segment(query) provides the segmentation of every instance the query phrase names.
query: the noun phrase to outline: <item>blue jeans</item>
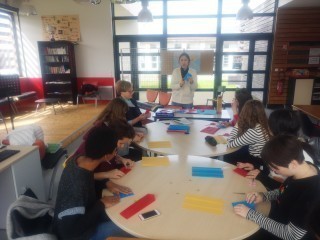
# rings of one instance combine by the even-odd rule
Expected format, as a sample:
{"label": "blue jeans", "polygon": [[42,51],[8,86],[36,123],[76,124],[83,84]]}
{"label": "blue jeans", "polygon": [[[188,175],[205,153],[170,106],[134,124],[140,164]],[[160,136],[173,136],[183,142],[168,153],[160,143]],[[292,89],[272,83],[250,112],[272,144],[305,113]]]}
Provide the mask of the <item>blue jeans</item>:
{"label": "blue jeans", "polygon": [[117,237],[134,237],[117,226],[110,220],[102,223],[97,227],[96,231],[93,235],[90,240],[104,240],[108,237],[112,236]]}
{"label": "blue jeans", "polygon": [[184,109],[192,109],[193,107],[193,103],[187,104],[183,104],[175,102],[172,102],[172,105],[175,106],[179,106],[183,108]]}

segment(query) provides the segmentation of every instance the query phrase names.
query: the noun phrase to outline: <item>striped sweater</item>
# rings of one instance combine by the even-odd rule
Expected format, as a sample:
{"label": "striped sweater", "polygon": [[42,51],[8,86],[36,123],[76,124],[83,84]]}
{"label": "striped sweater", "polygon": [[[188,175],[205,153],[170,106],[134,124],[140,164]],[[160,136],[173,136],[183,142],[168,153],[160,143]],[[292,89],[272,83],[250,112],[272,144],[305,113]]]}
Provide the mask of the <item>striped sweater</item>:
{"label": "striped sweater", "polygon": [[255,128],[251,129],[248,129],[244,134],[239,137],[237,136],[238,134],[238,126],[236,125],[232,130],[229,138],[228,139],[227,146],[230,148],[240,147],[244,146],[249,145],[249,153],[253,156],[257,157],[261,157],[260,155],[263,147],[268,140],[264,135],[260,124],[257,124]]}
{"label": "striped sweater", "polygon": [[[318,175],[313,176],[301,179],[294,179],[290,177],[284,182],[280,188],[275,190],[264,193],[264,200],[269,201],[274,201],[268,218],[260,213],[250,209],[246,217],[248,219],[258,224],[262,228],[281,239],[288,239],[292,240],[305,239],[311,239],[306,229],[307,217],[312,206],[320,200],[320,176],[318,170]],[[269,239],[274,239],[271,235]]]}

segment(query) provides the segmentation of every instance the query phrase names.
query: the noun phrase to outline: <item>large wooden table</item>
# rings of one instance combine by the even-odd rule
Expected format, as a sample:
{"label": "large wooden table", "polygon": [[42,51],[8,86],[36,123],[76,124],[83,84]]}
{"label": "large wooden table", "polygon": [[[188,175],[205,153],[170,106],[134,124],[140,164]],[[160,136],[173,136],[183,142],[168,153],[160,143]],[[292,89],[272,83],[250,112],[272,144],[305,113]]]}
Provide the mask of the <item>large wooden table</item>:
{"label": "large wooden table", "polygon": [[[237,201],[241,201],[245,199],[245,195],[236,193],[255,191],[266,191],[261,183],[257,181],[257,185],[254,187],[249,186],[248,180],[232,171],[234,166],[221,161],[208,158],[193,156],[178,156],[169,156],[170,166],[154,167],[142,167],[140,162],[125,176],[115,182],[130,187],[133,191],[135,195],[120,199],[120,203],[110,208],[106,209],[108,215],[114,223],[127,232],[137,237],[154,239],[191,240],[219,240],[242,239],[251,235],[259,229],[258,225],[241,217],[234,214],[231,203]],[[182,207],[184,199],[186,194],[194,194],[214,198],[222,199],[224,202],[223,213],[218,215],[211,213],[186,209]],[[157,200],[127,220],[119,214],[122,211],[146,194],[154,194]],[[214,178],[192,177],[192,166],[209,167],[218,167],[223,169],[224,178]],[[145,221],[141,221],[137,214],[156,209],[161,213],[161,215]],[[270,207],[269,203],[257,204],[257,210],[265,214],[268,214]]]}
{"label": "large wooden table", "polygon": [[299,110],[304,113],[311,117],[316,118],[314,119],[320,120],[320,105],[293,105],[293,108]]}
{"label": "large wooden table", "polygon": [[188,114],[176,112],[174,113],[174,117],[162,117],[156,116],[154,113],[154,120],[159,120],[174,119],[183,118],[192,119],[196,119],[212,121],[227,121],[231,119],[230,114],[229,116],[228,110],[222,110],[221,114],[218,114],[210,115],[198,113],[196,114]]}
{"label": "large wooden table", "polygon": [[[168,124],[171,121],[160,121],[147,124],[146,125],[148,132],[142,142],[138,143],[140,147],[148,151],[163,155],[192,155],[209,157],[214,156],[219,156],[236,151],[239,148],[227,148],[227,144],[219,144],[214,147],[205,142],[205,137],[209,135],[213,136],[218,135],[222,135],[225,133],[231,133],[232,127],[227,128],[218,130],[214,135],[209,134],[201,132],[203,128],[210,126],[214,127],[216,125],[209,125],[213,122],[201,120],[190,120],[192,123],[188,126],[190,126],[190,133],[186,134],[174,132],[167,132]],[[172,146],[171,148],[149,148],[147,143],[153,141],[170,141]]]}

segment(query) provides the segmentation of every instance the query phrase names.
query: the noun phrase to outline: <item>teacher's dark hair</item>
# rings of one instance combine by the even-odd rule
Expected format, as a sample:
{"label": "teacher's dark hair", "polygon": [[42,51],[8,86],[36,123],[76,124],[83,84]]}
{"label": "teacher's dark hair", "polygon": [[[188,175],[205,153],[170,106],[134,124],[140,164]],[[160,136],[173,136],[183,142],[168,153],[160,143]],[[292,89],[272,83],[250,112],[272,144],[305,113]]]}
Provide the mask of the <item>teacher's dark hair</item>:
{"label": "teacher's dark hair", "polygon": [[261,153],[261,157],[266,164],[271,167],[277,169],[277,166],[288,167],[291,161],[296,160],[299,164],[303,163],[304,159],[302,143],[295,136],[285,135],[280,135],[273,138],[266,143]]}
{"label": "teacher's dark hair", "polygon": [[188,60],[190,64],[191,59],[190,61],[190,57],[187,53],[183,52],[184,53],[180,54],[179,59],[180,62],[181,57],[185,56]]}

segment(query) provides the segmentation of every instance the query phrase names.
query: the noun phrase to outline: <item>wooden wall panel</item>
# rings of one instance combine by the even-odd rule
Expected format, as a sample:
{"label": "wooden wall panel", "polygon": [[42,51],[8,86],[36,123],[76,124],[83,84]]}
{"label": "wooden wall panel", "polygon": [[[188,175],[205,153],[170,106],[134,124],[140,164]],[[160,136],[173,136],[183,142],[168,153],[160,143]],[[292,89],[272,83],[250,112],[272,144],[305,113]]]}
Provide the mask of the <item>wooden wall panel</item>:
{"label": "wooden wall panel", "polygon": [[[275,29],[273,50],[269,85],[268,104],[286,104],[287,102],[288,83],[289,79],[288,74],[291,69],[309,69],[311,77],[320,73],[318,68],[320,68],[320,64],[308,64],[309,54],[310,48],[320,48],[320,7],[315,8],[291,8],[285,9],[279,8],[277,14]],[[283,78],[284,75],[283,92],[282,94],[278,94],[277,89],[277,84],[279,80]],[[282,71],[285,74],[278,74]]]}

